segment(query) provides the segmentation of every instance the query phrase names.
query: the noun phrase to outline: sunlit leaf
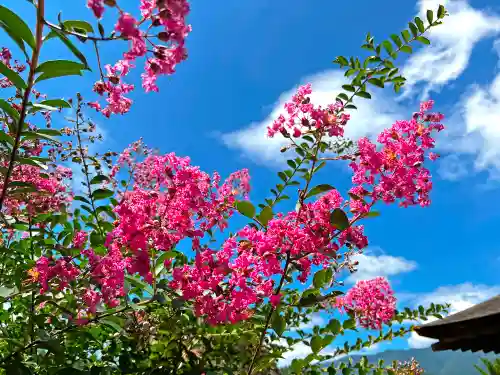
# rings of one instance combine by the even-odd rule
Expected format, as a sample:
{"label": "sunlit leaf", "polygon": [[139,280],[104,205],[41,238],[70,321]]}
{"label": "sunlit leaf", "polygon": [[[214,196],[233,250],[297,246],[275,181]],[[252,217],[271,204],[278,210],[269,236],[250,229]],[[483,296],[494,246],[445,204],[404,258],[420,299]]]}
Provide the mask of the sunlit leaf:
{"label": "sunlit leaf", "polygon": [[283,334],[286,328],[286,323],[285,318],[278,313],[275,313],[272,322],[272,327],[276,333],[280,336]]}
{"label": "sunlit leaf", "polygon": [[66,35],[58,30],[54,29],[52,29],[57,35],[59,38],[67,47],[84,65],[86,70],[91,70],[85,57],[71,41]]}
{"label": "sunlit leaf", "polygon": [[339,208],[335,208],[332,212],[330,216],[330,223],[340,230],[344,230],[349,227],[349,221],[344,211]]}
{"label": "sunlit leaf", "polygon": [[247,201],[240,201],[235,204],[236,208],[240,213],[249,218],[254,218],[256,213],[256,210],[254,206],[251,202]]}
{"label": "sunlit leaf", "polygon": [[4,6],[0,5],[0,22],[4,23],[15,36],[22,39],[33,49],[35,48],[35,38],[28,25],[24,22],[22,18],[12,11]]}
{"label": "sunlit leaf", "polygon": [[309,198],[321,193],[323,193],[334,189],[334,187],[328,184],[320,184],[311,189],[308,193],[306,197],[307,198]]}
{"label": "sunlit leaf", "polygon": [[101,200],[109,198],[113,196],[114,195],[113,191],[112,191],[108,189],[97,189],[92,192],[92,198],[95,200]]}
{"label": "sunlit leaf", "polygon": [[22,90],[26,89],[27,85],[26,84],[19,74],[15,72],[9,68],[1,61],[0,62],[0,74],[4,75],[5,77],[9,79],[10,82],[16,87],[21,90]]}

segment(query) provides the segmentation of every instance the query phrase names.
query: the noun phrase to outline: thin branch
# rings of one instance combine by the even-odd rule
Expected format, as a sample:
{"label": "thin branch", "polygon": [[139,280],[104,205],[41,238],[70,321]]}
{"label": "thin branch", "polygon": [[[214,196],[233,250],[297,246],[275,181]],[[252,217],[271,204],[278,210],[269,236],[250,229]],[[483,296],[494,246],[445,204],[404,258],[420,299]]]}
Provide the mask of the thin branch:
{"label": "thin branch", "polygon": [[38,65],[40,52],[43,42],[43,28],[44,24],[43,21],[45,6],[45,0],[39,0],[37,10],[36,41],[35,48],[33,49],[29,72],[27,86],[24,92],[19,119],[17,126],[15,139],[8,166],[3,183],[2,191],[0,197],[0,211],[2,210],[5,199],[7,195],[7,191],[10,179],[12,174],[18,151],[20,147],[22,130],[23,130],[24,123],[27,113],[27,109],[35,79],[35,72]]}
{"label": "thin branch", "polygon": [[102,82],[105,79],[101,64],[100,54],[99,52],[98,45],[97,41],[94,40],[94,46],[96,54],[97,62],[101,78]]}

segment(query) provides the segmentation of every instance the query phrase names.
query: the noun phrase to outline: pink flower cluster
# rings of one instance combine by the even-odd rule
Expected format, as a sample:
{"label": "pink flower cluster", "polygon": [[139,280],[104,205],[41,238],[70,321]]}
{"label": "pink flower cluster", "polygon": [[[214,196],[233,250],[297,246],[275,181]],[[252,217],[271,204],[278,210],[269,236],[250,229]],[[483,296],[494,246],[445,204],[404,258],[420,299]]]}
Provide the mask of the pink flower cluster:
{"label": "pink flower cluster", "polygon": [[[21,64],[16,60],[12,61],[12,55],[9,49],[4,46],[0,51],[0,61],[4,64],[9,68],[18,73],[22,73],[26,69],[25,65]],[[6,88],[14,86],[7,77],[2,77],[0,80],[0,88]]]}
{"label": "pink flower cluster", "polygon": [[318,130],[325,134],[332,136],[342,136],[344,132],[343,128],[349,119],[349,114],[341,113],[342,103],[338,102],[329,105],[325,108],[313,104],[309,95],[312,94],[311,83],[300,87],[290,102],[285,103],[286,116],[282,114],[268,128],[268,137],[274,137],[278,132],[287,137],[291,135],[294,137],[299,137],[309,132]]}
{"label": "pink flower cluster", "polygon": [[[69,180],[73,174],[70,169],[60,166],[49,172],[42,170],[38,167],[30,165],[16,165],[13,171],[10,183],[13,187],[5,200],[3,210],[10,215],[21,214],[25,208],[31,213],[39,213],[56,212],[60,210],[61,205],[66,205],[71,201],[71,197],[69,187]],[[19,188],[13,188],[16,184]],[[0,190],[2,185],[0,182]]]}
{"label": "pink flower cluster", "polygon": [[289,255],[300,272],[297,280],[305,282],[310,273],[311,265],[329,265],[339,249],[349,241],[360,249],[368,244],[362,226],[353,226],[335,238],[339,230],[330,223],[330,214],[333,209],[340,207],[342,199],[337,190],[332,190],[312,203],[307,203],[299,213],[291,212],[286,215],[279,214],[269,222],[266,230],[246,227],[239,231],[236,236],[227,240],[220,251],[206,249],[198,253],[194,264],[174,269],[171,287],[182,291],[184,298],[194,300],[196,313],[207,317],[210,323],[236,322],[247,318],[252,305],[259,303],[268,298],[275,304],[279,303],[279,296],[273,295],[274,277],[283,273],[283,260]]}
{"label": "pink flower cluster", "polygon": [[344,297],[337,298],[337,307],[341,308],[350,313],[354,313],[360,325],[365,328],[372,329],[381,329],[382,324],[390,322],[394,315],[396,307],[396,300],[394,293],[387,280],[381,276],[371,280],[357,282],[354,287],[349,290]]}
{"label": "pink flower cluster", "polygon": [[150,271],[150,250],[161,251],[171,250],[178,242],[185,238],[190,238],[195,249],[199,249],[200,238],[209,230],[216,226],[222,230],[227,227],[227,219],[232,215],[235,199],[240,195],[245,196],[249,189],[249,179],[248,172],[244,170],[232,174],[224,183],[220,185],[220,176],[216,173],[211,177],[197,167],[191,165],[189,158],[181,158],[172,153],[163,156],[149,155],[141,162],[134,165],[134,185],[133,190],[124,194],[120,203],[115,210],[118,216],[117,225],[108,238],[108,246],[118,246],[131,251],[132,256],[128,265],[128,273],[138,273],[148,281],[152,282],[152,275]]}
{"label": "pink flower cluster", "polygon": [[55,280],[57,281],[59,289],[62,290],[69,285],[70,282],[76,279],[80,272],[79,268],[75,266],[71,260],[65,257],[56,258],[42,256],[37,260],[35,268],[29,272],[33,281],[38,281],[41,286],[40,293],[44,293],[49,290],[49,283]]}
{"label": "pink flower cluster", "polygon": [[75,234],[72,243],[74,248],[82,248],[86,242],[88,238],[88,236],[86,232],[84,231],[80,231],[76,233]]}
{"label": "pink flower cluster", "polygon": [[125,296],[124,283],[125,272],[130,261],[122,255],[121,249],[116,244],[112,244],[108,249],[107,254],[103,256],[98,255],[91,249],[86,249],[81,252],[89,261],[90,273],[92,281],[97,285],[99,292],[94,291],[92,288],[88,288],[82,299],[87,306],[89,312],[95,312],[96,305],[102,301],[106,303],[109,307],[116,307],[119,303],[119,297]]}
{"label": "pink flower cluster", "polygon": [[[107,75],[94,85],[94,91],[100,95],[107,95],[107,105],[103,108],[99,102],[90,102],[90,106],[108,117],[112,114],[122,114],[128,112],[133,101],[125,96],[134,89],[134,85],[124,83],[123,79],[134,66],[135,59],[146,56],[145,70],[142,76],[142,86],[146,92],[159,90],[156,82],[159,75],[172,75],[175,71],[176,65],[188,58],[185,46],[185,40],[192,27],[185,22],[190,9],[187,0],[141,0],[140,7],[142,19],[138,21],[130,14],[120,9],[120,15],[115,28],[119,35],[130,42],[130,48],[114,66],[106,65]],[[101,18],[104,12],[104,2],[100,0],[88,0],[87,6],[92,9],[97,18]],[[154,29],[155,35],[150,34]],[[158,33],[157,28],[162,28]],[[140,29],[144,25],[144,30]]]}
{"label": "pink flower cluster", "polygon": [[[426,151],[434,147],[434,140],[431,133],[443,130],[443,125],[438,123],[443,119],[443,115],[436,113],[426,113],[433,107],[433,101],[429,101],[422,104],[419,112],[415,113],[412,119],[408,121],[398,121],[379,135],[377,140],[381,147],[379,147],[367,138],[363,138],[358,141],[359,158],[350,164],[354,173],[352,181],[356,185],[351,192],[358,194],[362,191],[362,195],[369,195],[373,201],[381,200],[387,203],[391,203],[399,200],[401,205],[406,207],[412,205],[419,204],[424,207],[430,204],[429,193],[432,188],[431,176],[429,170],[423,167],[426,155]],[[358,201],[355,205],[357,210],[364,210]],[[433,161],[437,156],[431,153],[427,156]],[[373,190],[367,192],[364,188]]]}

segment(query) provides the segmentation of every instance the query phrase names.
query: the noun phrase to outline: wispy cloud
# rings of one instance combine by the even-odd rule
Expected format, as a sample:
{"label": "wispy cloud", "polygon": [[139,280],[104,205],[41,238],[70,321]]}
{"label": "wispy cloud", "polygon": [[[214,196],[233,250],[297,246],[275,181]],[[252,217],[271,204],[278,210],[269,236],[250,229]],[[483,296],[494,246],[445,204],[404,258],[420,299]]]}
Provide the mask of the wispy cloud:
{"label": "wispy cloud", "polygon": [[[223,142],[229,147],[241,151],[244,156],[249,158],[256,162],[278,163],[284,160],[278,149],[287,143],[283,137],[268,138],[266,128],[284,111],[283,104],[290,99],[297,87],[295,87],[281,94],[267,117],[263,121],[258,120],[244,128],[222,136]],[[390,100],[391,94],[387,91],[379,90],[372,100],[365,100],[359,105],[358,110],[351,113],[351,119],[346,127],[346,138],[357,139],[363,136],[371,136],[377,134],[384,128],[389,126],[405,112],[401,106],[393,100]],[[313,90],[311,101],[317,105],[326,105],[333,102],[340,91],[342,85],[349,82],[340,70],[330,70],[325,72],[302,79],[301,83],[311,83]]]}
{"label": "wispy cloud", "polygon": [[495,36],[500,33],[500,16],[471,7],[467,1],[461,0],[422,0],[418,3],[419,13],[424,19],[426,10],[431,9],[437,9],[439,4],[444,4],[451,15],[445,19],[443,24],[431,30],[430,34],[432,42],[431,46],[421,49],[409,59],[403,70],[403,75],[408,79],[403,97],[413,94],[418,84],[423,84],[422,96],[426,98],[431,91],[437,91],[443,86],[455,80],[462,74],[469,64],[473,49],[478,42],[486,38]]}
{"label": "wispy cloud", "polygon": [[[404,119],[410,114],[416,97],[423,98],[458,79],[469,65],[474,48],[480,41],[491,38],[493,50],[500,54],[500,15],[485,9],[474,8],[466,0],[421,0],[417,3],[418,14],[425,18],[426,9],[437,9],[439,4],[445,4],[450,14],[443,24],[431,30],[432,45],[421,49],[409,57],[402,70],[407,82],[402,95],[397,98],[387,90],[376,92],[372,100],[359,103],[358,110],[351,113],[352,119],[346,127],[346,136],[355,139],[376,134],[383,128],[389,126],[397,119]],[[468,174],[471,169],[478,170],[487,169],[500,171],[500,126],[500,74],[488,86],[471,86],[453,109],[453,115],[447,117],[447,133],[439,138],[438,148],[445,154],[455,154],[450,158],[443,158],[440,162],[439,171],[442,178],[456,180]],[[239,151],[244,156],[256,162],[268,165],[283,162],[284,156],[277,150],[287,142],[283,138],[267,139],[266,128],[283,110],[283,103],[290,98],[296,87],[282,93],[278,98],[268,116],[262,120],[258,119],[247,126],[222,136],[223,142],[229,147]],[[315,103],[324,105],[333,101],[340,88],[347,80],[339,70],[331,70],[300,79],[298,83],[312,82],[314,93],[311,100]],[[468,161],[468,167],[463,166]]]}

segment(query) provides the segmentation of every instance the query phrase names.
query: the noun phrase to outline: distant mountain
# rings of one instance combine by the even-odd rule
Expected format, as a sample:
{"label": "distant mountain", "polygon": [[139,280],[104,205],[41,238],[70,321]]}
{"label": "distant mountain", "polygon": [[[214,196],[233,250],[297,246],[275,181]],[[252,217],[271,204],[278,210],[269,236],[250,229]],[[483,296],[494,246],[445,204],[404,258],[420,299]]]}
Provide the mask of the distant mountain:
{"label": "distant mountain", "polygon": [[[416,359],[424,370],[424,375],[479,375],[479,372],[475,369],[474,365],[482,365],[480,358],[486,358],[490,359],[496,357],[490,354],[466,352],[456,352],[452,351],[434,352],[430,349],[415,349],[391,351],[382,352],[368,357],[371,362],[375,362],[382,359],[388,364],[395,360],[404,362],[412,358]],[[357,361],[361,357],[352,357]]]}
{"label": "distant mountain", "polygon": [[[387,351],[372,355],[366,355],[369,361],[375,363],[382,358],[386,364],[390,364],[394,361],[399,361],[404,362],[414,358],[418,361],[422,368],[425,370],[424,375],[479,375],[479,372],[475,369],[474,365],[482,365],[480,358],[486,358],[491,359],[496,357],[490,354],[465,352],[456,352],[450,351],[438,352],[434,352],[430,349],[414,349]],[[354,362],[360,361],[361,356],[352,356]],[[287,373],[285,370],[283,374]]]}

